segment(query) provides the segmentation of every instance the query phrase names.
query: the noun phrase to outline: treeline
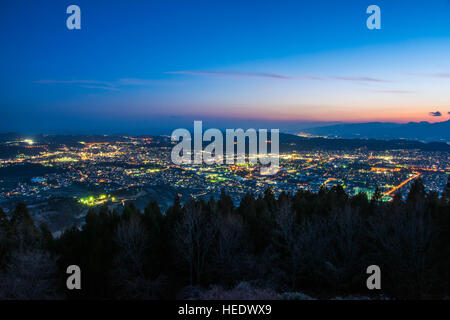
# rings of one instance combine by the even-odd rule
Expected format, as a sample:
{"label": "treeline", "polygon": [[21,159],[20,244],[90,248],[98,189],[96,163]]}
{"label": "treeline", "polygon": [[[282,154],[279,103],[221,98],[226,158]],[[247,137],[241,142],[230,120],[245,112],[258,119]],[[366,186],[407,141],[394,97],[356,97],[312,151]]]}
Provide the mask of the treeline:
{"label": "treeline", "polygon": [[[356,296],[383,297],[403,299],[414,298],[442,298],[450,296],[450,182],[440,196],[434,192],[426,192],[421,181],[417,180],[413,184],[405,201],[398,195],[390,202],[381,202],[382,195],[377,190],[370,201],[364,193],[349,197],[340,185],[314,193],[301,190],[292,195],[282,193],[276,198],[270,188],[257,198],[247,194],[236,208],[230,197],[222,192],[219,200],[193,200],[182,205],[177,197],[172,206],[163,214],[156,202],[150,202],[142,213],[131,202],[120,212],[103,207],[89,211],[81,228],[72,227],[55,240],[45,225],[35,226],[24,204],[19,204],[9,218],[0,208],[0,299],[63,299],[67,298],[104,299],[259,299],[326,298]],[[69,265],[77,265],[81,268],[82,290],[68,290],[66,286],[66,270]],[[382,289],[369,291],[366,287],[367,267],[375,264],[381,267]]]}

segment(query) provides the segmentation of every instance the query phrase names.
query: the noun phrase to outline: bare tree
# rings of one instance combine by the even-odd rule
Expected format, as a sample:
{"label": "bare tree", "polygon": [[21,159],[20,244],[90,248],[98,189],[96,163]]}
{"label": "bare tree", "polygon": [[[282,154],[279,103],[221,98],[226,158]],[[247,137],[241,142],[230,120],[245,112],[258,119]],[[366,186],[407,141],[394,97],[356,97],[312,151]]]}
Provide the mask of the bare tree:
{"label": "bare tree", "polygon": [[331,223],[328,218],[320,217],[313,217],[302,222],[299,227],[298,245],[299,247],[298,251],[301,252],[300,259],[298,266],[301,273],[309,278],[313,277],[319,279],[325,279],[328,275],[328,262],[329,252],[331,250],[331,240],[330,233]]}
{"label": "bare tree", "polygon": [[122,260],[130,263],[133,267],[133,271],[140,275],[143,275],[143,267],[144,263],[143,259],[144,253],[147,247],[147,243],[148,235],[146,230],[142,224],[139,217],[132,216],[129,221],[124,221],[119,224],[116,231],[115,242],[119,248],[120,255],[119,256]]}
{"label": "bare tree", "polygon": [[334,284],[348,286],[352,285],[352,279],[356,279],[357,275],[361,274],[362,267],[359,265],[362,258],[361,253],[361,235],[363,231],[363,225],[360,213],[357,209],[353,209],[349,206],[346,206],[343,211],[337,212],[329,219],[329,223],[330,227],[329,232],[330,241],[332,246],[327,252],[327,265],[333,276]]}
{"label": "bare tree", "polygon": [[190,275],[190,281],[191,285],[194,284],[194,275],[196,283],[200,283],[202,274],[203,274],[207,260],[208,255],[209,255],[217,233],[217,227],[210,220],[205,213],[203,213],[200,205],[192,202],[185,206],[182,218],[175,226],[175,244],[182,259],[189,265]]}
{"label": "bare tree", "polygon": [[123,221],[117,226],[115,237],[115,242],[118,247],[119,251],[114,263],[114,269],[113,274],[116,282],[121,290],[119,296],[130,299],[133,298],[145,299],[154,298],[159,290],[164,284],[165,280],[162,276],[155,280],[151,280],[146,277],[144,267],[145,263],[144,259],[146,250],[148,246],[148,233],[142,224],[139,216],[133,216],[127,221]]}
{"label": "bare tree", "polygon": [[283,248],[287,253],[289,265],[291,289],[295,289],[297,281],[297,273],[299,272],[299,268],[302,261],[301,243],[299,240],[299,234],[300,230],[296,220],[295,212],[291,208],[290,200],[284,199],[277,210],[275,218],[276,226],[274,233],[275,235],[275,241],[277,246]]}
{"label": "bare tree", "polygon": [[33,248],[23,251],[22,250],[13,252],[5,274],[0,274],[0,299],[23,299],[27,300],[44,299],[54,299],[58,298],[56,287],[55,275],[57,270],[55,259],[47,252],[40,249]]}
{"label": "bare tree", "polygon": [[428,214],[421,212],[412,212],[404,211],[397,214],[383,214],[377,217],[370,222],[369,234],[373,245],[380,249],[378,256],[383,265],[383,269],[388,274],[392,281],[391,286],[395,288],[401,288],[405,295],[416,295],[425,296],[429,291],[435,280],[432,259],[434,254],[433,249],[436,238],[436,229],[432,217]]}
{"label": "bare tree", "polygon": [[225,282],[230,279],[236,278],[242,269],[242,258],[245,253],[243,251],[243,237],[244,233],[242,220],[239,217],[228,214],[218,219],[217,228],[217,241],[214,247],[213,257],[214,265],[214,270],[221,275],[222,282]]}

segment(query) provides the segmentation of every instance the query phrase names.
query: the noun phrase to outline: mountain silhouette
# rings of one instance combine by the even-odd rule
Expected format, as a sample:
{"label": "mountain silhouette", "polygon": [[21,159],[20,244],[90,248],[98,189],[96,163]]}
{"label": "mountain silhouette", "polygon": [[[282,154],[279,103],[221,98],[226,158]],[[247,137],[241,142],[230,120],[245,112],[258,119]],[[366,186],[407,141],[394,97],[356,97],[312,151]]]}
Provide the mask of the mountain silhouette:
{"label": "mountain silhouette", "polygon": [[352,139],[356,138],[361,139],[381,139],[385,140],[398,139],[419,140],[429,142],[435,141],[446,142],[450,142],[450,120],[434,123],[424,122],[410,122],[405,124],[376,122],[348,124],[342,124],[304,129],[303,132],[319,136],[338,138],[343,138]]}

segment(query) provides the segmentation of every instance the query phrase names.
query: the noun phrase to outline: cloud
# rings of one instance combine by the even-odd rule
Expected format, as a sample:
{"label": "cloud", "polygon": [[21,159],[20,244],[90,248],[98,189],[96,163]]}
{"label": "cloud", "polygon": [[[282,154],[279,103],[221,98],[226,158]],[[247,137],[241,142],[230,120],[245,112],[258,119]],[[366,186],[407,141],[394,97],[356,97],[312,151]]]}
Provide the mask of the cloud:
{"label": "cloud", "polygon": [[92,85],[79,85],[79,87],[94,89],[100,89],[112,91],[120,91],[120,89],[115,87],[102,86]]}
{"label": "cloud", "polygon": [[157,80],[150,79],[130,78],[121,78],[116,81],[117,85],[130,86],[146,86],[159,85],[163,84],[174,83],[173,82]]}
{"label": "cloud", "polygon": [[434,112],[429,112],[429,115],[433,117],[441,117],[442,115],[440,111],[436,111]]}
{"label": "cloud", "polygon": [[325,78],[317,76],[311,75],[302,75],[301,78],[312,80],[325,80]]}
{"label": "cloud", "polygon": [[36,80],[38,81],[34,81],[34,83],[43,84],[84,84],[101,85],[112,86],[114,85],[110,82],[105,81],[89,80]]}
{"label": "cloud", "polygon": [[34,83],[41,84],[71,84],[76,85],[79,87],[93,89],[97,89],[113,91],[119,91],[119,90],[113,82],[104,81],[92,80],[36,80],[38,81],[34,81]]}
{"label": "cloud", "polygon": [[168,74],[185,74],[189,75],[208,76],[213,76],[236,77],[258,77],[263,78],[284,79],[290,79],[292,78],[287,76],[276,74],[270,73],[248,72],[231,72],[209,71],[205,71],[185,70],[179,71],[165,72]]}
{"label": "cloud", "polygon": [[93,89],[97,89],[113,91],[120,91],[120,89],[124,87],[137,86],[148,86],[166,83],[169,83],[157,80],[153,80],[134,78],[121,78],[114,81],[85,80],[38,80],[33,83],[40,84],[69,84],[75,85],[79,87]]}
{"label": "cloud", "polygon": [[436,73],[434,74],[429,75],[435,77],[440,78],[450,78],[450,73]]}
{"label": "cloud", "polygon": [[375,92],[384,93],[401,94],[406,94],[415,93],[415,91],[403,90],[372,90]]}
{"label": "cloud", "polygon": [[378,83],[382,82],[383,83],[388,82],[392,82],[387,80],[369,77],[363,76],[356,77],[346,76],[339,76],[335,77],[331,77],[336,80],[346,81],[365,82],[374,82]]}
{"label": "cloud", "polygon": [[[210,71],[184,70],[176,71],[166,72],[166,74],[180,74],[200,76],[209,76],[232,77],[258,77],[262,78],[285,79],[294,79],[295,77],[288,76],[274,73],[252,72],[232,72]],[[363,76],[356,77],[346,76],[335,76],[327,77],[307,74],[297,76],[297,78],[301,78],[311,80],[315,80],[319,81],[332,79],[335,80],[345,81],[366,82],[386,83],[391,81],[371,77]]]}
{"label": "cloud", "polygon": [[410,75],[422,77],[442,78],[450,78],[450,73],[446,72],[442,72],[444,73],[422,73],[418,74],[414,73],[409,73]]}

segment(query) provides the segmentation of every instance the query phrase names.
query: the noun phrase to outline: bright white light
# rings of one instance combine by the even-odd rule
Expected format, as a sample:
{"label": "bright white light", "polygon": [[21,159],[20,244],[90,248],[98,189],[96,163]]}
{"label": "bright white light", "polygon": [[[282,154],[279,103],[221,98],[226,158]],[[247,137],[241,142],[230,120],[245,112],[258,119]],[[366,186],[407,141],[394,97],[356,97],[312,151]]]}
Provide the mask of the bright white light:
{"label": "bright white light", "polygon": [[25,139],[22,141],[30,145],[34,144],[34,141],[31,139]]}

